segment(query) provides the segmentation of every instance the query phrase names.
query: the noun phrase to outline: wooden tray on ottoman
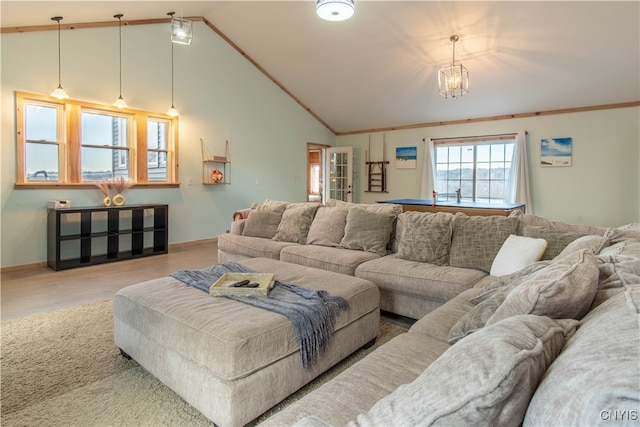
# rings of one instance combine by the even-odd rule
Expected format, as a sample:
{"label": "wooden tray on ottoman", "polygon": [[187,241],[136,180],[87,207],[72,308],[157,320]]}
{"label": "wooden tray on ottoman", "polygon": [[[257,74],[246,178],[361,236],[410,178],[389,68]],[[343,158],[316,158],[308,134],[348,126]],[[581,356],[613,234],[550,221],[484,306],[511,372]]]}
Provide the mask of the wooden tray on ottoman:
{"label": "wooden tray on ottoman", "polygon": [[[273,288],[275,282],[273,273],[224,273],[210,288],[210,295],[213,296],[267,296],[268,292]],[[259,284],[259,286],[254,288],[244,287],[232,287],[233,283],[242,280],[248,280]]]}

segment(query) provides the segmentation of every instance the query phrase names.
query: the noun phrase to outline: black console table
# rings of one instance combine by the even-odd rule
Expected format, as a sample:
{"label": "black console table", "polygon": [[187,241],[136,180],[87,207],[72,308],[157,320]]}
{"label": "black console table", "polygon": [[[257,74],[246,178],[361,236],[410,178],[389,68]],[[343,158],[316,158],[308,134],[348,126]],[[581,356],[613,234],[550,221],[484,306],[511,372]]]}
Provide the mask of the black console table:
{"label": "black console table", "polygon": [[48,209],[48,258],[47,265],[54,270],[62,270],[84,266],[168,253],[168,204],[142,204],[136,205],[105,207],[89,207],[54,209]]}

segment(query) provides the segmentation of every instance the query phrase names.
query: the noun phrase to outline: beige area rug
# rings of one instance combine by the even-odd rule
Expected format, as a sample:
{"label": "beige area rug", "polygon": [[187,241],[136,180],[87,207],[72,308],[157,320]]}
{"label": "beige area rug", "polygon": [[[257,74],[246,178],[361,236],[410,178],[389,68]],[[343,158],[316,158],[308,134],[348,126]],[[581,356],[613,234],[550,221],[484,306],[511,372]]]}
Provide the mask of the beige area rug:
{"label": "beige area rug", "polygon": [[[120,356],[118,348],[113,344],[113,320],[111,299],[48,313],[44,313],[0,323],[1,342],[0,373],[1,410],[0,423],[3,427],[10,426],[193,426],[214,425],[210,421],[136,363]],[[275,413],[317,387],[398,334],[405,332],[407,328],[382,320],[380,337],[372,348],[358,351],[259,418],[258,422]]]}

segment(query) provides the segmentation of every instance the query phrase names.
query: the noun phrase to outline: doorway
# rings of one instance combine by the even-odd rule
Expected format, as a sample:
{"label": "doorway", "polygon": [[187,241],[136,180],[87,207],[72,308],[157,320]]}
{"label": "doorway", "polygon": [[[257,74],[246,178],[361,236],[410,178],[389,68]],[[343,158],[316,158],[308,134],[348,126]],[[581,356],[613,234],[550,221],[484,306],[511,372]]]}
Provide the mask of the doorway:
{"label": "doorway", "polygon": [[307,201],[314,202],[323,203],[323,151],[331,146],[328,145],[311,143],[307,143]]}

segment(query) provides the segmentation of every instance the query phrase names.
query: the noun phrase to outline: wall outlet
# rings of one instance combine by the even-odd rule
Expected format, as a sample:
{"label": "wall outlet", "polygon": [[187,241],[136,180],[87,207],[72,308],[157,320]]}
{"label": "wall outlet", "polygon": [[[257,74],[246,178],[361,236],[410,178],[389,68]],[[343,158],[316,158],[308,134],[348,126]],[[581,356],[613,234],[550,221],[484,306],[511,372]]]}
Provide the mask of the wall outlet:
{"label": "wall outlet", "polygon": [[581,214],[579,214],[575,216],[575,222],[578,223],[582,223],[583,221],[583,215]]}
{"label": "wall outlet", "polygon": [[188,186],[192,186],[193,184],[193,180],[192,178],[188,178],[187,180],[187,184]]}

